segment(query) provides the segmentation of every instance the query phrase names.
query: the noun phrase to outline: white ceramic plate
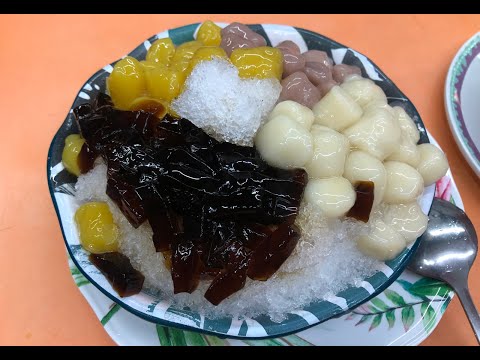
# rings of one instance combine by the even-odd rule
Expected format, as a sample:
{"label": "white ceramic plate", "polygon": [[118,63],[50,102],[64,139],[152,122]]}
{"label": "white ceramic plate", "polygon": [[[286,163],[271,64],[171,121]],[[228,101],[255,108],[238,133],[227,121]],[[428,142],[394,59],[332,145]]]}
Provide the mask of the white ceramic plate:
{"label": "white ceramic plate", "polygon": [[464,43],[454,58],[450,66],[447,76],[445,86],[445,105],[449,124],[455,139],[462,153],[474,171],[480,178],[480,31]]}

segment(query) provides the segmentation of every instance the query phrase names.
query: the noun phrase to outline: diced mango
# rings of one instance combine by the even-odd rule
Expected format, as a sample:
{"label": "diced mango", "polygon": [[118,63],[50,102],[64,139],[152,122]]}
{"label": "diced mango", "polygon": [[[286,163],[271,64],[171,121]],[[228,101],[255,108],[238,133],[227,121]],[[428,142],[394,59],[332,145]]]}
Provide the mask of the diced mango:
{"label": "diced mango", "polygon": [[146,70],[146,80],[148,93],[153,98],[170,102],[173,99],[179,94],[184,82],[185,78],[184,74],[180,71],[174,68],[163,66],[158,66],[157,68]]}
{"label": "diced mango", "polygon": [[170,65],[174,69],[183,73],[185,78],[187,76],[190,62],[194,55],[197,50],[203,46],[202,42],[196,41],[191,41],[180,45],[176,50],[175,54]]}
{"label": "diced mango", "polygon": [[145,91],[145,84],[144,67],[139,61],[132,57],[128,56],[115,64],[113,71],[107,79],[107,86],[112,100],[115,106],[116,107],[121,110],[128,110],[132,102],[138,97],[142,96]]}
{"label": "diced mango", "polygon": [[175,47],[171,39],[167,37],[168,38],[162,38],[155,41],[148,50],[146,56],[146,60],[148,61],[160,63],[167,65],[169,65],[175,53]]}
{"label": "diced mango", "polygon": [[227,55],[224,49],[216,46],[206,46],[198,49],[190,61],[189,66],[186,70],[186,75],[188,76],[196,65],[201,62],[211,60],[215,57],[223,58],[228,59]]}
{"label": "diced mango", "polygon": [[266,46],[246,49],[241,48],[235,49],[231,54],[230,58],[233,64],[238,68],[240,77],[246,78],[250,78],[254,77],[262,79],[267,78],[275,78],[279,80],[281,79],[283,70],[283,55],[279,49]]}
{"label": "diced mango", "polygon": [[[144,60],[140,62],[143,67],[144,71],[145,71],[156,68],[160,64],[152,61],[146,60]],[[161,65],[165,65],[163,64],[161,64],[160,62]]]}
{"label": "diced mango", "polygon": [[200,47],[205,46],[199,41],[189,41],[178,46],[173,57],[172,61],[173,63],[177,63],[187,61],[187,62],[191,60],[194,54]]}
{"label": "diced mango", "polygon": [[197,40],[202,42],[205,46],[219,46],[221,42],[221,28],[213,22],[208,20],[203,23],[200,27],[197,34]]}
{"label": "diced mango", "polygon": [[81,245],[89,252],[97,254],[108,252],[118,251],[118,238],[119,232],[118,228],[114,222],[112,214],[107,203],[103,202],[90,202],[82,205],[78,208],[75,214],[75,219],[79,232]]}
{"label": "diced mango", "polygon": [[67,171],[77,176],[79,176],[81,172],[78,163],[78,157],[82,147],[85,141],[79,134],[72,134],[67,136],[65,140],[65,145],[62,154],[62,162],[65,167]]}
{"label": "diced mango", "polygon": [[190,66],[190,60],[184,60],[186,61],[175,62],[171,64],[170,68],[174,70],[178,71],[183,74],[185,78],[186,78],[189,73],[188,71]]}

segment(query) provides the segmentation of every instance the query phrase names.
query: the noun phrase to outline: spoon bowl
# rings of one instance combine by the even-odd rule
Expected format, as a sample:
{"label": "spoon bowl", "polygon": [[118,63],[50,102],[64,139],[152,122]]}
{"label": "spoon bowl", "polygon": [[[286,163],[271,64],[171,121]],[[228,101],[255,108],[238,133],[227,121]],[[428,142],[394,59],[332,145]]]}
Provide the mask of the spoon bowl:
{"label": "spoon bowl", "polygon": [[444,281],[450,285],[458,295],[477,338],[480,344],[480,317],[475,307],[468,289],[468,274],[477,254],[478,248],[478,241],[474,226],[464,212],[453,204],[441,199],[435,198],[433,202],[429,217],[429,221],[427,229],[421,238],[419,247],[412,257],[408,269],[420,275]]}

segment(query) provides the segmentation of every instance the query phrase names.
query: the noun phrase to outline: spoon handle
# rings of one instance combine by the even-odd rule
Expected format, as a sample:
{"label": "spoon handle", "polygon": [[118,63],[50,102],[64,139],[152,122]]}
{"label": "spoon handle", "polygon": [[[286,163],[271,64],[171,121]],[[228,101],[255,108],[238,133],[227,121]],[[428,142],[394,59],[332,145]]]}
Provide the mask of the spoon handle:
{"label": "spoon handle", "polygon": [[475,306],[469,291],[467,283],[454,290],[458,295],[471,326],[474,331],[478,343],[480,344],[480,317],[478,312]]}

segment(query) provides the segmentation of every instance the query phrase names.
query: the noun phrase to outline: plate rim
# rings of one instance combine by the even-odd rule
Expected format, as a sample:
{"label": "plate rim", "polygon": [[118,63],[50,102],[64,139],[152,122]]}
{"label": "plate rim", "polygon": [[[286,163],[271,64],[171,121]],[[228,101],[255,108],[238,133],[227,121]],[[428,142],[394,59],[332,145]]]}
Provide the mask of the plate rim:
{"label": "plate rim", "polygon": [[[445,81],[444,90],[444,102],[447,119],[450,128],[456,143],[462,154],[467,161],[473,171],[480,177],[480,158],[478,158],[470,151],[468,143],[470,143],[480,152],[473,140],[469,139],[464,136],[460,125],[461,121],[458,117],[455,110],[455,99],[451,96],[452,92],[452,89],[455,85],[454,80],[459,74],[467,72],[472,61],[461,67],[461,60],[465,58],[468,55],[467,50],[470,46],[477,46],[480,42],[480,32],[477,32],[462,44],[462,45],[457,51],[453,59],[450,64]],[[467,133],[468,138],[469,134],[465,124],[463,124]],[[462,111],[460,105],[458,111]],[[457,69],[458,66],[460,70]]]}
{"label": "plate rim", "polygon": [[[306,326],[296,327],[290,331],[285,331],[259,336],[251,336],[229,335],[204,328],[199,328],[183,324],[148,314],[139,310],[124,302],[122,298],[113,295],[94,280],[91,277],[78,262],[67,240],[61,219],[60,213],[54,193],[53,182],[51,178],[51,172],[52,168],[51,159],[52,149],[61,129],[68,119],[70,112],[69,112],[52,139],[49,147],[47,159],[47,179],[50,195],[52,199],[63,237],[67,250],[75,265],[84,276],[99,290],[114,302],[129,312],[147,321],[162,325],[174,327],[185,330],[198,332],[216,336],[222,338],[259,340],[286,336],[315,326],[330,319],[339,317],[349,312],[358,306],[370,300],[380,294],[392,284],[406,268],[408,262],[419,245],[419,238],[415,241],[408,251],[402,258],[386,281],[376,288],[374,292],[367,297],[357,300],[352,301],[346,308],[325,319],[309,324]],[[358,54],[363,56],[374,66],[375,70],[396,88],[404,97],[418,115],[418,119],[426,130],[425,125],[417,109],[413,103],[397,85],[368,57],[357,51],[326,36],[307,29],[280,24],[261,23],[263,24],[248,24],[248,26],[272,26],[305,33],[310,34],[316,37],[320,37],[342,48],[353,51]],[[88,78],[77,93],[74,102],[78,99],[80,94],[85,87],[96,77],[102,74],[105,67],[111,66],[121,59],[121,57],[103,68],[101,68]],[[193,26],[197,26],[201,23],[193,23],[178,27],[166,30],[164,32],[185,28]],[[145,44],[144,41],[127,54],[131,54],[135,52]],[[157,39],[162,32],[154,35],[146,40],[151,42],[152,39]],[[426,139],[430,142],[427,132],[425,131]],[[432,203],[429,204],[431,209]]]}

